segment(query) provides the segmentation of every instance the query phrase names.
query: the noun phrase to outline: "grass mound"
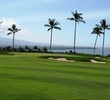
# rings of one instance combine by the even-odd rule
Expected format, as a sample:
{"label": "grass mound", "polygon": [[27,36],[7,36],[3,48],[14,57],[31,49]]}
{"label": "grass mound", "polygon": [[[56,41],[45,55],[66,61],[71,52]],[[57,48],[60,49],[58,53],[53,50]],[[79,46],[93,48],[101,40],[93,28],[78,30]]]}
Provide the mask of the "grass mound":
{"label": "grass mound", "polygon": [[65,54],[61,55],[50,54],[48,55],[40,56],[40,58],[47,59],[50,57],[54,59],[60,58],[64,58],[68,60],[74,60],[80,62],[90,62],[91,59],[93,59],[97,61],[106,62],[106,59],[100,57],[100,59],[96,58],[92,55],[88,54],[79,54],[75,55],[77,54],[73,55],[63,55]]}

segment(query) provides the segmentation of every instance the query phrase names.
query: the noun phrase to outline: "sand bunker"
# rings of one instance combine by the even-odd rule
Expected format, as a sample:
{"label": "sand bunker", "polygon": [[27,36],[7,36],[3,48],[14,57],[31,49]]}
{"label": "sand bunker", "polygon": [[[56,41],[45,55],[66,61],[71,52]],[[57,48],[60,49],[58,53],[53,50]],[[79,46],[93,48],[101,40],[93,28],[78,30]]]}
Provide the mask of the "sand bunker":
{"label": "sand bunker", "polygon": [[63,61],[76,62],[73,60],[68,60],[65,58],[55,58],[49,57],[48,59],[54,60]]}
{"label": "sand bunker", "polygon": [[90,61],[93,63],[100,63],[105,64],[107,62],[101,62],[91,59]]}
{"label": "sand bunker", "polygon": [[[65,58],[55,58],[49,57],[48,59],[52,60],[65,61],[71,62],[75,62],[75,60],[68,60]],[[89,60],[93,63],[100,63],[105,64],[107,62],[100,62],[93,59]]]}

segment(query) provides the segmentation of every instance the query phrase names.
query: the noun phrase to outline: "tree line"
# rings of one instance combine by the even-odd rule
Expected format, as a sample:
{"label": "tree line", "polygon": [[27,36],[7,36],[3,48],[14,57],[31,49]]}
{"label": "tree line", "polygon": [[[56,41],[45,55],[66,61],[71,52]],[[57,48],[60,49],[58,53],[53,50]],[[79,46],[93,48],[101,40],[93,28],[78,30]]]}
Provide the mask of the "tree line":
{"label": "tree line", "polygon": [[[96,37],[94,45],[94,49],[93,53],[95,56],[96,42],[97,44],[98,35],[99,37],[102,33],[103,37],[102,48],[102,56],[104,56],[104,51],[105,37],[105,30],[110,30],[110,24],[106,22],[106,19],[102,19],[100,22],[100,24],[96,24],[95,27],[94,27],[92,32],[90,33],[92,34],[96,34]],[[81,22],[85,23],[85,21],[84,21],[82,16],[83,14],[82,13],[78,13],[77,10],[74,12],[70,12],[72,13],[72,17],[68,18],[67,19],[67,20],[74,21],[74,25],[75,23],[74,27],[74,31],[73,35],[74,33],[73,41],[74,39],[73,46],[73,53],[76,54],[76,33],[77,35],[76,31],[77,27],[77,23]],[[44,24],[45,27],[48,27],[48,30],[46,31],[51,31],[50,40],[50,54],[52,51],[51,52],[52,47],[52,39],[53,29],[57,29],[61,30],[61,28],[57,26],[61,24],[60,23],[54,19],[50,19],[49,17],[48,21],[48,24]],[[6,29],[10,32],[6,35],[14,34],[13,35],[12,48],[14,51],[14,43],[15,33],[21,30],[22,29],[18,29],[15,24],[12,24],[11,28]],[[0,22],[1,25],[3,23],[1,22]]]}
{"label": "tree line", "polygon": [[0,51],[12,51],[12,50],[15,52],[29,52],[42,53],[49,53],[48,48],[46,47],[39,47],[35,45],[36,46],[29,46],[25,45],[25,46],[14,47],[14,49],[12,49],[12,47],[11,46],[1,47],[0,46]]}

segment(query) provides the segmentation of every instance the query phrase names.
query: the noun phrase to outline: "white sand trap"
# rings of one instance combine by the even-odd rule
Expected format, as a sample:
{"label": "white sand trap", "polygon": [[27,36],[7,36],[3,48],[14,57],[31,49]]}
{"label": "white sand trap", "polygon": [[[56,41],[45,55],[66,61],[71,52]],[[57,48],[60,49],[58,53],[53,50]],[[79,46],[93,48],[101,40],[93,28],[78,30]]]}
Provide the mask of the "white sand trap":
{"label": "white sand trap", "polygon": [[90,61],[93,63],[100,63],[105,64],[107,62],[101,62],[91,59]]}
{"label": "white sand trap", "polygon": [[73,60],[68,60],[65,58],[55,58],[49,57],[48,59],[54,60],[63,61],[76,62]]}
{"label": "white sand trap", "polygon": [[101,59],[101,57],[100,57],[96,57],[94,58]]}
{"label": "white sand trap", "polygon": [[69,61],[65,58],[56,58],[55,60],[65,61]]}

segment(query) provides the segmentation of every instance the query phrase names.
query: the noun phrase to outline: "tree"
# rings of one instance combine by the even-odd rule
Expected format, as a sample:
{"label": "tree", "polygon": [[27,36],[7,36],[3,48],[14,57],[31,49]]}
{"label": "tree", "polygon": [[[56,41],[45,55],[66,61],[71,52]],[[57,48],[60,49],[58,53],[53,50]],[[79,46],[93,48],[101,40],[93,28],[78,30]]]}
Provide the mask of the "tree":
{"label": "tree", "polygon": [[93,28],[93,30],[91,34],[96,34],[96,37],[94,45],[94,49],[93,53],[95,56],[95,50],[98,37],[99,35],[100,37],[100,34],[104,33],[102,32],[102,28],[98,25],[95,25],[97,26]]}
{"label": "tree", "polygon": [[7,51],[11,51],[11,47],[9,46],[7,46],[6,49]]}
{"label": "tree", "polygon": [[59,25],[58,21],[55,21],[55,19],[48,19],[49,23],[50,24],[46,24],[43,26],[49,27],[47,31],[51,30],[50,43],[50,53],[51,51],[52,39],[52,35],[53,29],[57,29],[61,30],[61,28],[56,26]]}
{"label": "tree", "polygon": [[36,51],[38,48],[36,45],[32,47],[34,48],[33,49]]}
{"label": "tree", "polygon": [[106,22],[106,19],[103,19],[100,21],[101,27],[103,30],[103,38],[102,51],[102,56],[104,56],[104,48],[105,36],[105,32],[106,28],[108,30],[110,30],[110,24]]}
{"label": "tree", "polygon": [[21,29],[16,28],[16,25],[14,24],[13,23],[11,28],[8,28],[8,31],[10,31],[7,35],[13,34],[13,37],[12,48],[14,51],[14,43],[15,33],[21,30]]}
{"label": "tree", "polygon": [[48,51],[48,50],[45,46],[43,49],[44,54],[45,53],[49,52]]}
{"label": "tree", "polygon": [[41,48],[37,48],[37,53],[42,53],[42,52]]}
{"label": "tree", "polygon": [[68,19],[66,20],[75,21],[74,36],[74,42],[73,53],[77,53],[75,51],[76,37],[76,31],[77,23],[81,22],[85,23],[85,21],[84,21],[82,16],[81,18],[82,13],[78,13],[76,9],[75,14],[73,11],[72,13],[73,17],[69,18],[66,18]]}
{"label": "tree", "polygon": [[26,51],[29,51],[29,47],[26,45],[25,47]]}
{"label": "tree", "polygon": [[24,52],[24,51],[23,47],[19,46],[18,51],[20,52]]}

